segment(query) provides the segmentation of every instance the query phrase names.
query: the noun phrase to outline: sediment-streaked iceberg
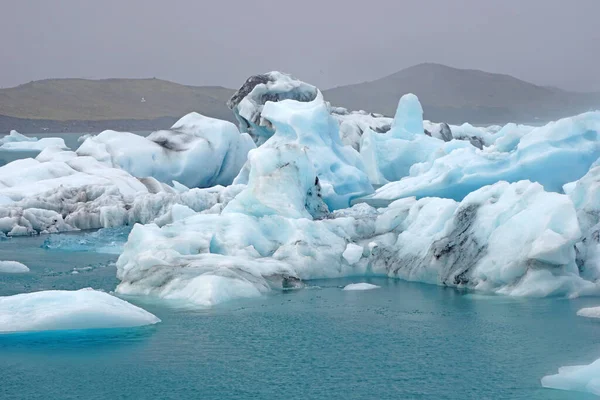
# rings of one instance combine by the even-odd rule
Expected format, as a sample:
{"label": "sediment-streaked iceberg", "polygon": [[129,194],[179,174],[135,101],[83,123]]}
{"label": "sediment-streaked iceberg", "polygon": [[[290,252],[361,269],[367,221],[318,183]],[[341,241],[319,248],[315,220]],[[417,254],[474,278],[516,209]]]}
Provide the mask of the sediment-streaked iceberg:
{"label": "sediment-streaked iceberg", "polygon": [[180,186],[176,188],[160,183],[153,178],[139,179],[118,168],[109,167],[88,156],[79,156],[73,152],[52,148],[44,150],[37,158],[18,160],[0,167],[0,232],[13,236],[110,227],[152,222],[162,225],[196,212],[219,212],[227,202],[241,190],[242,186],[216,187],[205,189],[188,189]]}
{"label": "sediment-streaked iceberg", "polygon": [[68,330],[99,329],[135,327],[155,324],[161,321],[156,316],[140,308],[109,294],[87,288],[75,291],[53,290],[19,294],[11,296],[0,297],[0,332],[6,333],[13,332],[22,332]]}
{"label": "sediment-streaked iceberg", "polygon": [[[317,177],[322,191],[322,197],[330,210],[348,207],[352,199],[372,193],[373,189],[365,172],[363,163],[358,153],[349,146],[343,146],[339,137],[339,128],[337,122],[332,118],[320,92],[317,92],[317,96],[314,100],[306,102],[291,100],[282,100],[278,102],[267,102],[262,109],[261,115],[264,123],[268,124],[275,133],[249,157],[261,161],[255,168],[263,167],[270,169],[277,166],[265,158],[273,157],[274,153],[267,154],[268,149],[277,149],[281,166],[289,161],[285,153],[301,151],[309,161],[311,170],[299,170],[300,180],[312,175],[313,183]],[[233,183],[247,184],[251,165],[247,163]],[[282,190],[294,190],[294,183],[283,178],[278,178],[281,182]],[[309,168],[308,164],[302,168]]]}
{"label": "sediment-streaked iceberg", "polygon": [[268,102],[276,102],[287,99],[302,102],[309,102],[314,100],[317,96],[318,89],[314,86],[298,80],[290,75],[276,71],[249,77],[243,85],[238,89],[227,103],[228,107],[232,110],[239,124],[240,131],[249,133],[259,146],[274,134],[274,130],[262,120],[262,112],[264,105]]}
{"label": "sediment-streaked iceberg", "polygon": [[583,235],[581,241],[577,243],[576,247],[578,264],[581,271],[582,275],[591,280],[596,280],[600,279],[600,167],[597,160],[583,177],[575,182],[571,182],[563,186],[563,190],[568,194],[574,205]]}
{"label": "sediment-streaked iceberg", "polygon": [[175,123],[171,129],[153,132],[147,138],[128,132],[105,131],[84,141],[76,152],[81,156],[90,156],[107,166],[121,168],[135,177],[142,178],[151,177],[168,184],[176,181],[190,188],[204,188],[219,185],[230,185],[246,161],[248,151],[256,146],[247,134],[239,132],[235,125],[230,122],[203,116],[197,113],[190,113]]}
{"label": "sediment-streaked iceberg", "polygon": [[341,107],[330,107],[330,111],[333,118],[336,119],[340,127],[340,138],[343,144],[353,147],[355,150],[360,151],[361,139],[364,133],[369,130],[379,133],[384,133],[390,131],[393,120],[380,114],[370,113],[363,111],[350,111]]}
{"label": "sediment-streaked iceberg", "polygon": [[[255,213],[251,201],[229,213],[226,207],[222,214],[196,215],[160,228],[155,225],[136,225],[117,264],[120,283],[116,291],[124,293],[146,294],[166,298],[177,298],[207,305],[237,296],[231,285],[221,285],[230,281],[243,288],[241,296],[255,295],[310,279],[366,275],[384,276],[449,286],[466,287],[516,296],[576,295],[598,293],[598,285],[581,277],[576,264],[574,245],[581,235],[573,205],[566,195],[545,192],[539,184],[524,181],[512,184],[500,183],[477,190],[460,203],[449,199],[406,199],[397,201],[386,208],[376,209],[364,204],[332,212],[325,219],[313,220],[307,211],[305,215]],[[349,244],[362,247],[362,252],[349,257],[347,252]],[[300,205],[302,201],[291,201],[285,204]],[[227,295],[218,294],[226,287]]]}

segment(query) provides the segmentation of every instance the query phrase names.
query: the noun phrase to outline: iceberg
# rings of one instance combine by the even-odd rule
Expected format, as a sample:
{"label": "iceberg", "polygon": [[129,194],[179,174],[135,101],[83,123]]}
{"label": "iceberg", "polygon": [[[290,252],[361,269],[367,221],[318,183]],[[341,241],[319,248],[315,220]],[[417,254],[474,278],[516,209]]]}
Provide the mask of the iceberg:
{"label": "iceberg", "polygon": [[[461,202],[436,198],[398,200],[385,208],[376,209],[366,204],[331,212],[324,218],[314,220],[308,211],[255,212],[255,202],[245,202],[228,210],[239,198],[232,200],[221,214],[197,214],[161,228],[154,224],[135,225],[117,263],[117,276],[121,281],[116,292],[127,294],[141,294],[173,299],[182,299],[206,306],[237,297],[246,297],[301,284],[303,280],[357,276],[382,276],[455,287],[464,287],[515,296],[572,296],[599,293],[598,285],[581,277],[576,263],[575,246],[581,235],[575,210],[567,195],[546,192],[538,183],[522,181],[512,184],[501,182],[472,193]],[[280,196],[279,203],[301,207],[309,203],[291,199],[288,203]],[[241,291],[239,295],[232,289],[235,281]]]}
{"label": "iceberg", "polygon": [[171,187],[152,178],[138,179],[121,169],[108,166],[89,156],[79,156],[74,152],[49,147],[34,159],[21,159],[0,167],[0,232],[12,236],[62,232],[83,229],[94,229],[153,222],[163,225],[196,212],[219,212],[243,187],[234,185],[225,188],[221,186],[205,189],[188,189],[182,186]]}
{"label": "iceberg", "polygon": [[563,190],[569,195],[576,209],[579,222],[583,235],[582,239],[576,246],[578,264],[582,273],[587,279],[594,280],[600,279],[600,167],[597,160],[585,175],[581,179],[564,185]]}
{"label": "iceberg", "polygon": [[574,117],[562,119],[539,128],[523,128],[511,137],[507,131],[497,139],[499,148],[493,145],[482,150],[469,146],[451,149],[440,156],[436,156],[410,166],[408,175],[399,181],[386,184],[365,200],[376,204],[385,204],[400,198],[415,196],[419,198],[433,196],[461,200],[470,193],[484,186],[500,181],[516,182],[523,179],[538,182],[548,191],[562,192],[562,186],[580,178],[587,173],[590,167],[600,156],[600,141],[598,137],[600,130],[600,112],[589,112]]}
{"label": "iceberg", "polygon": [[289,99],[301,102],[309,102],[315,100],[318,90],[315,86],[303,82],[287,74],[275,71],[249,77],[243,85],[238,89],[226,104],[232,110],[238,122],[240,131],[249,133],[259,146],[274,134],[274,130],[262,121],[262,112],[264,105],[268,102],[276,102]]}
{"label": "iceberg", "polygon": [[[267,102],[278,102],[284,100],[294,100],[300,102],[310,102],[316,99],[319,90],[314,86],[299,80],[288,74],[274,71],[268,73],[250,76],[246,81],[227,103],[228,107],[233,111],[238,123],[240,131],[249,133],[259,146],[274,134],[274,130],[263,119],[262,110]],[[359,152],[361,147],[361,138],[365,132],[385,133],[390,130],[393,119],[376,113],[369,113],[365,111],[350,111],[345,108],[327,104],[330,114],[338,122],[340,138],[343,144],[350,146]],[[467,124],[460,126],[450,126],[444,123],[433,123],[426,121],[427,130],[420,132],[448,142],[453,139],[468,141],[479,148],[493,141],[492,136],[500,127],[495,126],[484,128],[477,128]]]}
{"label": "iceberg", "polygon": [[38,137],[29,137],[22,134],[15,130],[11,130],[8,135],[4,136],[5,137],[0,138],[0,146],[1,146],[8,143],[19,142],[34,142],[38,141]]}
{"label": "iceberg", "polygon": [[367,283],[356,283],[354,284],[350,284],[346,285],[343,289],[345,291],[363,291],[377,289],[381,287],[379,286]]}
{"label": "iceberg", "polygon": [[[352,199],[364,196],[374,191],[365,171],[363,163],[358,153],[348,146],[343,146],[339,137],[339,128],[337,122],[332,118],[320,92],[319,91],[313,101],[303,102],[292,100],[282,100],[278,102],[267,102],[262,109],[261,115],[264,123],[270,126],[274,133],[264,144],[257,149],[251,151],[250,162],[246,164],[233,183],[240,184],[247,184],[253,159],[269,169],[279,166],[284,166],[288,160],[284,155],[289,152],[304,152],[313,171],[299,171],[299,178],[304,180],[310,175],[315,182],[315,172],[322,191],[322,197],[330,210],[348,207]],[[275,156],[271,149],[277,149],[280,155],[276,166],[265,159]],[[293,190],[293,184],[282,178],[276,178],[286,187],[282,190]]]}
{"label": "iceberg", "polygon": [[19,294],[11,296],[0,297],[0,332],[4,333],[15,332],[22,332],[68,330],[101,329],[135,327],[155,324],[161,321],[156,316],[142,309],[116,297],[106,293],[87,288],[75,291],[53,290]]}
{"label": "iceberg", "polygon": [[[255,137],[261,136],[262,145],[248,153],[248,160],[234,181],[241,189],[207,213],[184,213],[167,224],[135,225],[117,263],[118,292],[189,301],[206,307],[236,297],[250,297],[291,287],[301,287],[304,280],[358,276],[382,276],[518,296],[576,296],[600,293],[598,282],[581,267],[581,255],[576,246],[582,238],[578,212],[570,196],[546,189],[542,184],[527,180],[503,181],[501,171],[486,171],[490,185],[479,184],[456,196],[391,198],[381,205],[368,202],[384,189],[418,176],[424,165],[466,153],[493,159],[517,157],[521,166],[531,157],[548,163],[559,159],[544,141],[547,136],[558,153],[572,156],[571,151],[594,148],[593,113],[542,128],[515,126],[476,128],[466,126],[449,133],[444,124],[424,123],[421,106],[415,95],[404,95],[387,132],[375,133],[367,126],[380,117],[333,111],[320,93],[287,76],[249,80],[231,102]],[[342,142],[337,114],[363,120],[360,153]],[[401,178],[404,173],[408,176],[387,185],[370,197],[371,181]],[[470,143],[475,136],[484,144],[482,150]],[[581,170],[588,160],[579,156]],[[551,177],[556,182],[566,179],[555,174]],[[547,149],[547,159],[539,154],[539,150]],[[457,192],[466,188],[456,183]],[[454,140],[461,134],[466,140]]]}
{"label": "iceberg", "polygon": [[151,177],[168,184],[175,181],[189,188],[205,188],[217,185],[230,185],[246,161],[248,151],[256,146],[247,134],[239,132],[235,125],[229,122],[203,116],[197,113],[190,113],[176,122],[170,130],[155,131],[146,137],[126,132],[106,131],[86,139],[77,150],[78,156],[90,156],[109,167],[121,168],[135,177],[142,178]]}
{"label": "iceberg", "polygon": [[[600,157],[600,113],[588,113],[537,128],[511,124],[491,127],[455,126],[423,120],[423,111],[417,97],[411,94],[401,97],[394,119],[362,112],[352,112],[329,105],[317,88],[278,71],[250,77],[229,101],[243,134],[233,124],[192,113],[182,118],[169,130],[153,132],[148,138],[122,132],[107,131],[86,139],[76,152],[47,148],[35,159],[18,160],[0,168],[0,232],[10,236],[84,229],[112,228],[82,235],[79,239],[52,237],[43,244],[48,248],[88,251],[90,240],[102,242],[107,251],[119,252],[128,226],[133,226],[117,263],[118,293],[154,296],[209,306],[235,298],[260,296],[271,291],[302,287],[304,280],[358,276],[388,277],[518,296],[576,296],[600,293],[599,216],[596,188],[600,170],[594,162]],[[373,185],[384,185],[374,193]]]}
{"label": "iceberg", "polygon": [[15,261],[0,261],[0,273],[25,273],[30,271],[30,269],[25,265],[19,262]]}
{"label": "iceberg", "polygon": [[0,138],[0,150],[9,151],[41,151],[49,147],[56,147],[62,149],[67,149],[67,146],[62,138],[45,138],[39,139],[35,137],[27,137],[14,130],[9,133],[10,134]]}
{"label": "iceberg", "polygon": [[589,365],[563,367],[559,368],[558,374],[554,375],[546,376],[541,380],[542,386],[548,388],[571,391],[588,392],[600,396],[600,359]]}
{"label": "iceberg", "polygon": [[[383,185],[389,182],[397,181],[409,175],[413,165],[430,161],[443,156],[459,148],[474,148],[469,142],[461,141],[453,141],[447,142],[441,139],[426,134],[423,123],[423,111],[417,96],[408,93],[401,98],[390,130],[385,133],[378,133],[368,129],[364,133],[361,139],[360,152],[367,169],[371,182],[376,185]],[[449,139],[445,135],[443,139]]]}
{"label": "iceberg", "polygon": [[590,308],[586,308],[580,309],[577,313],[578,317],[579,316],[590,318],[600,318],[600,307],[592,307]]}

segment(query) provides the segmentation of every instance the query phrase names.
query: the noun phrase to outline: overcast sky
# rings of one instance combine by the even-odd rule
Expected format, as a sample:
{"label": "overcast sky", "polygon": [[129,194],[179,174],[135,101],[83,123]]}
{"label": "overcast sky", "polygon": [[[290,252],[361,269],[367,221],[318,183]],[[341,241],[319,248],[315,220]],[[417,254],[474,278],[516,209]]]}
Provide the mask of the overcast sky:
{"label": "overcast sky", "polygon": [[0,87],[10,87],[36,79],[68,77],[91,78],[122,77],[158,77],[186,84],[237,87],[251,74],[274,70],[282,70],[323,88],[375,79],[421,62],[436,62],[458,67],[505,73],[540,84],[553,85],[575,90],[600,90],[600,0],[295,0],[0,0]]}

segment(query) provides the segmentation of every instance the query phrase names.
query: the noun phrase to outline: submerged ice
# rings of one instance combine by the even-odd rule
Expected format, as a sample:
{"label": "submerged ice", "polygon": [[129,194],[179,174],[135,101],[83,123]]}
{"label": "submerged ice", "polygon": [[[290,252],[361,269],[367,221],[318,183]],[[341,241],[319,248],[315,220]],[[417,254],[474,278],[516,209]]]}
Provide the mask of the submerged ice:
{"label": "submerged ice", "polygon": [[54,250],[76,252],[93,252],[109,254],[121,254],[131,229],[128,225],[111,228],[103,228],[93,232],[89,232],[82,235],[49,235],[44,241],[41,247],[50,250]]}

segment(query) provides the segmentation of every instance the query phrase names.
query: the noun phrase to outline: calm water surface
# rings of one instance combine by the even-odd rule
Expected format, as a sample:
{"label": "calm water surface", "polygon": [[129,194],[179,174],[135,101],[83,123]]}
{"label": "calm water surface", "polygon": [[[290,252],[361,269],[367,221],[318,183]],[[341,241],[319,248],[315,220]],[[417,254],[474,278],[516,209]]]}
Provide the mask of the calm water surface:
{"label": "calm water surface", "polygon": [[[583,306],[600,305],[600,299],[514,299],[463,292],[434,286],[383,279],[372,279],[381,289],[359,292],[343,292],[341,286],[363,279],[313,281],[309,289],[274,293],[260,298],[233,302],[210,309],[193,309],[137,298],[127,299],[160,317],[163,322],[153,327],[119,330],[0,335],[0,399],[405,399],[594,399],[591,395],[545,389],[540,386],[540,378],[564,365],[588,363],[600,357],[600,321],[576,317],[575,312]],[[0,242],[0,259],[18,260],[28,265],[33,272],[20,276],[0,275],[0,295],[47,289],[75,289],[89,286],[110,291],[116,286],[114,261],[117,255],[41,249],[47,237],[5,239]]]}

